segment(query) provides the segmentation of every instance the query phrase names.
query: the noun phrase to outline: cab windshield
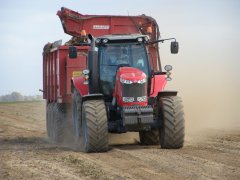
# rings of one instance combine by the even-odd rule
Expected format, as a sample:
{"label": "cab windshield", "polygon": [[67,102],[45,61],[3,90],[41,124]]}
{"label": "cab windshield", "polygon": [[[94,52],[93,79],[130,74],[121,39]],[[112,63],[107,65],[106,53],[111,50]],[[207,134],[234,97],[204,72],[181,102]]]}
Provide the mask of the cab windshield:
{"label": "cab windshield", "polygon": [[149,67],[148,63],[146,50],[143,44],[107,44],[109,45],[99,47],[100,69],[99,68],[100,74],[100,84],[101,90],[103,94],[111,97],[114,89],[116,76],[117,69],[122,66],[133,67],[137,68],[145,73],[148,78],[149,72]]}

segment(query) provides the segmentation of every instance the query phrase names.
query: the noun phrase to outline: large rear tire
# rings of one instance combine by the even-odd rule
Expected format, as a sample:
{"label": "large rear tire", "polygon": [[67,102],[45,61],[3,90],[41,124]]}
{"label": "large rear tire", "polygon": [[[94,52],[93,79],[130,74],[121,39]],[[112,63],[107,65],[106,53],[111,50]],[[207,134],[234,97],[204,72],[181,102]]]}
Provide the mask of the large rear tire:
{"label": "large rear tire", "polygon": [[154,129],[150,131],[140,131],[139,133],[140,143],[144,145],[158,145],[159,143],[159,131],[158,129]]}
{"label": "large rear tire", "polygon": [[108,151],[108,123],[105,104],[103,100],[91,100],[83,102],[82,109],[82,125],[83,151],[86,152],[104,152]]}
{"label": "large rear tire", "polygon": [[159,112],[161,122],[160,133],[160,144],[162,148],[167,149],[175,149],[182,148],[184,143],[184,115],[182,102],[180,97],[174,96],[166,96],[168,97],[164,97],[160,98],[159,102],[160,108],[160,114]]}

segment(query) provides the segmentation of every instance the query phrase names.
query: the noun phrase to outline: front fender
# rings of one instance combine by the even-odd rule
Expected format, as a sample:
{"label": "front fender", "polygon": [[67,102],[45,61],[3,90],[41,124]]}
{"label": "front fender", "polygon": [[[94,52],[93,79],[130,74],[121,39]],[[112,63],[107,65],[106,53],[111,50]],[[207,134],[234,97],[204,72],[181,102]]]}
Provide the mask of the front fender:
{"label": "front fender", "polygon": [[85,77],[83,77],[79,76],[81,77],[76,77],[72,78],[71,83],[72,81],[71,86],[71,90],[73,94],[73,90],[74,88],[78,90],[78,91],[82,97],[88,94],[89,94],[88,84],[84,84],[85,79],[83,78]]}
{"label": "front fender", "polygon": [[151,90],[150,97],[155,97],[157,96],[159,92],[163,91],[165,87],[167,82],[166,79],[165,75],[154,75],[152,79],[151,80]]}
{"label": "front fender", "polygon": [[169,96],[177,96],[177,93],[179,92],[175,91],[160,91],[162,92],[158,92],[158,98]]}

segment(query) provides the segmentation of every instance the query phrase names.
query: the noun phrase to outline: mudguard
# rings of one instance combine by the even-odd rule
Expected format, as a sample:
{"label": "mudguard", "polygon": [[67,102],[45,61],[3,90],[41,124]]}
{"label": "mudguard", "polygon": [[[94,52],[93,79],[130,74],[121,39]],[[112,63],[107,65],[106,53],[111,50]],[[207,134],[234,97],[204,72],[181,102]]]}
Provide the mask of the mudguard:
{"label": "mudguard", "polygon": [[98,99],[104,99],[104,98],[103,94],[97,93],[99,94],[88,94],[83,96],[82,98],[82,102],[89,100],[98,100],[96,99],[100,100]]}
{"label": "mudguard", "polygon": [[151,80],[151,90],[150,97],[154,97],[158,96],[158,93],[164,90],[166,83],[167,83],[165,75],[154,75],[154,76]]}
{"label": "mudguard", "polygon": [[71,91],[73,94],[73,90],[74,88],[78,90],[78,91],[83,98],[84,95],[88,95],[89,91],[88,88],[88,84],[84,84],[85,79],[84,78],[84,77],[79,76],[81,77],[76,77],[72,78],[71,83]]}
{"label": "mudguard", "polygon": [[158,92],[158,98],[168,96],[177,96],[177,93],[179,92],[175,91],[160,91],[162,92]]}
{"label": "mudguard", "polygon": [[99,99],[103,99],[103,94],[89,94],[89,91],[88,84],[84,84],[85,79],[83,78],[85,77],[74,77],[76,78],[72,78],[72,86],[71,91],[73,92],[74,87],[76,89],[77,89],[80,94],[82,98],[82,102],[88,100]]}

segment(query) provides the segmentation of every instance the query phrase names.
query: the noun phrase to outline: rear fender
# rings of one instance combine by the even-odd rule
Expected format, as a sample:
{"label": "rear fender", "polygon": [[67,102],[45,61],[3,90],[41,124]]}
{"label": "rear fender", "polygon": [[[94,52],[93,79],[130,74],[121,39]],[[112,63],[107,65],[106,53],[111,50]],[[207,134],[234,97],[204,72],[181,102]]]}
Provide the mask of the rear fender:
{"label": "rear fender", "polygon": [[73,94],[73,90],[74,88],[78,90],[78,91],[82,97],[86,95],[88,95],[89,91],[88,88],[88,84],[84,84],[85,79],[83,78],[85,77],[74,77],[73,79],[72,77],[71,84],[71,91]]}

